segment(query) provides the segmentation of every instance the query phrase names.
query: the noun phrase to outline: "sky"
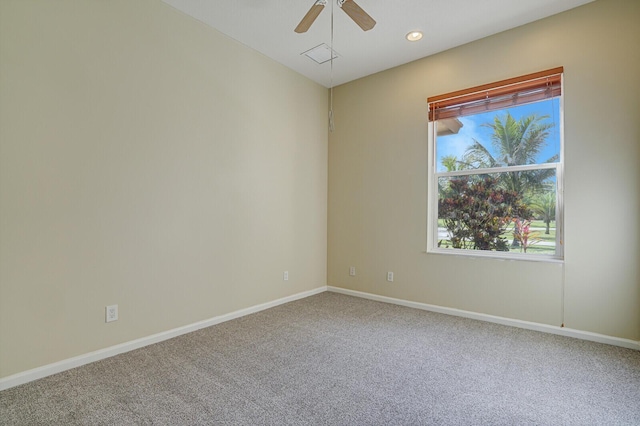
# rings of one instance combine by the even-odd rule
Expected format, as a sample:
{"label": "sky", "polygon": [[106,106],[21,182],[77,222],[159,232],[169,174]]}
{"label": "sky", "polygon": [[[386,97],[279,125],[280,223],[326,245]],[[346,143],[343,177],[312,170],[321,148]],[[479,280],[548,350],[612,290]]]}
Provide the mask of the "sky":
{"label": "sky", "polygon": [[517,120],[523,117],[534,113],[541,116],[545,115],[549,116],[541,123],[554,123],[545,147],[539,155],[538,162],[544,162],[552,156],[560,153],[560,117],[559,98],[552,99],[501,110],[458,118],[464,124],[457,134],[438,137],[436,142],[437,172],[446,171],[440,160],[445,156],[454,155],[461,159],[467,149],[475,139],[486,147],[495,158],[496,153],[491,144],[490,137],[492,130],[482,125],[486,123],[493,123],[495,115],[505,115],[507,111]]}

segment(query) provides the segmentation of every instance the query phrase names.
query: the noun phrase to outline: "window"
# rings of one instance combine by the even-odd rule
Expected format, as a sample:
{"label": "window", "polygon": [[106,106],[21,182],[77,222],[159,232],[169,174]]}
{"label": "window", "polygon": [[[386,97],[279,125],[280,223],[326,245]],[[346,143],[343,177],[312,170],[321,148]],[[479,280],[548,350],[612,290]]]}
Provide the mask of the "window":
{"label": "window", "polygon": [[562,219],[563,134],[562,113],[562,88],[563,68],[554,69],[429,98],[429,186],[428,251],[432,252],[540,260],[563,259]]}

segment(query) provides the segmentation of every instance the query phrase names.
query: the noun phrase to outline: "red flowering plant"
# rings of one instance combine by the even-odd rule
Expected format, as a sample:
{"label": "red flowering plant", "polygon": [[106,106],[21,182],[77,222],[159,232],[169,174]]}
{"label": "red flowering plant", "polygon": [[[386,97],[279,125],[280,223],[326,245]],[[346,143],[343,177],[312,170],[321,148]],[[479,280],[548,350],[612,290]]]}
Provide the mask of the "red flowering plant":
{"label": "red flowering plant", "polygon": [[542,240],[539,237],[540,233],[536,231],[531,231],[530,227],[531,225],[531,220],[523,220],[519,218],[513,219],[514,225],[514,229],[513,233],[514,239],[520,243],[520,249],[526,253],[528,248],[533,245],[538,243]]}

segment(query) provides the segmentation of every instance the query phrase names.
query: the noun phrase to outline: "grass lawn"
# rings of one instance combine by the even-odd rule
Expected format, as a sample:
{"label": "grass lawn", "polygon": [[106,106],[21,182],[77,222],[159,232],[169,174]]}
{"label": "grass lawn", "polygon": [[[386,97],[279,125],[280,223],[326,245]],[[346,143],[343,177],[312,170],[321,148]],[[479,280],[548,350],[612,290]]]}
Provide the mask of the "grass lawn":
{"label": "grass lawn", "polygon": [[[530,241],[534,240],[538,240],[538,242],[531,245],[527,248],[527,253],[536,254],[554,254],[555,250],[556,236],[555,221],[550,222],[550,233],[545,235],[546,225],[543,221],[536,220],[532,222],[531,227],[532,239],[530,236]],[[514,226],[512,223],[501,236],[509,241],[513,241],[513,234]],[[446,238],[442,238],[440,246],[446,249],[448,244],[450,247],[450,241]],[[438,221],[438,225],[441,231],[445,229],[444,220],[440,219]],[[510,252],[518,253],[522,252],[520,247],[511,247]]]}

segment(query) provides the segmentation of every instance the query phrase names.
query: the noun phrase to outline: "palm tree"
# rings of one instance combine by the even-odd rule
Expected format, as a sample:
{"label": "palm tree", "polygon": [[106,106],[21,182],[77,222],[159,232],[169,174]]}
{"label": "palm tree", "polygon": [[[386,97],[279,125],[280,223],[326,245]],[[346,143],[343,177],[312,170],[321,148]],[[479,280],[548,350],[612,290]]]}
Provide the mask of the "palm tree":
{"label": "palm tree", "polygon": [[[468,165],[458,159],[457,155],[448,155],[441,158],[441,163],[445,168],[447,172],[457,171],[467,169]],[[441,198],[447,198],[450,194],[448,179],[438,179],[438,190]]]}
{"label": "palm tree", "polygon": [[446,169],[449,172],[458,170],[458,162],[459,164],[458,158],[454,155],[450,155],[442,157],[441,162],[441,163]]}
{"label": "palm tree", "polygon": [[463,170],[469,169],[470,165],[463,161],[459,160],[456,155],[450,155],[446,156],[443,156],[441,160],[441,164],[446,168],[447,172]]}
{"label": "palm tree", "polygon": [[556,202],[556,192],[553,190],[535,196],[528,205],[533,211],[539,215],[546,225],[546,229],[545,234],[550,234],[550,221],[555,220]]}
{"label": "palm tree", "polygon": [[[541,123],[549,116],[539,116],[534,114],[515,120],[508,111],[504,116],[497,115],[492,123],[486,123],[482,126],[492,128],[491,143],[497,155],[493,156],[488,149],[476,140],[467,150],[464,157],[464,163],[472,165],[477,168],[503,167],[532,164],[538,163],[537,157],[546,144],[546,140],[549,135],[549,130],[553,127],[553,123]],[[527,191],[531,194],[538,192],[543,189],[545,181],[552,177],[555,171],[551,169],[543,170],[510,172],[501,174],[500,183],[505,189],[516,191],[524,196]],[[558,162],[558,155],[554,155],[545,162]]]}
{"label": "palm tree", "polygon": [[[483,126],[492,129],[491,144],[497,154],[495,158],[486,147],[474,139],[474,143],[465,151],[464,162],[478,168],[506,167],[539,163],[537,157],[545,146],[553,124],[541,122],[549,117],[535,114],[523,117],[517,120],[507,111],[504,116],[495,115],[493,123],[484,123]],[[554,176],[555,169],[544,169],[540,170],[504,172],[500,174],[498,184],[505,189],[514,191],[524,197],[531,197],[543,191],[547,181]],[[549,163],[558,161],[559,155],[554,155],[545,162]],[[515,234],[511,245],[515,248],[519,245]]]}

